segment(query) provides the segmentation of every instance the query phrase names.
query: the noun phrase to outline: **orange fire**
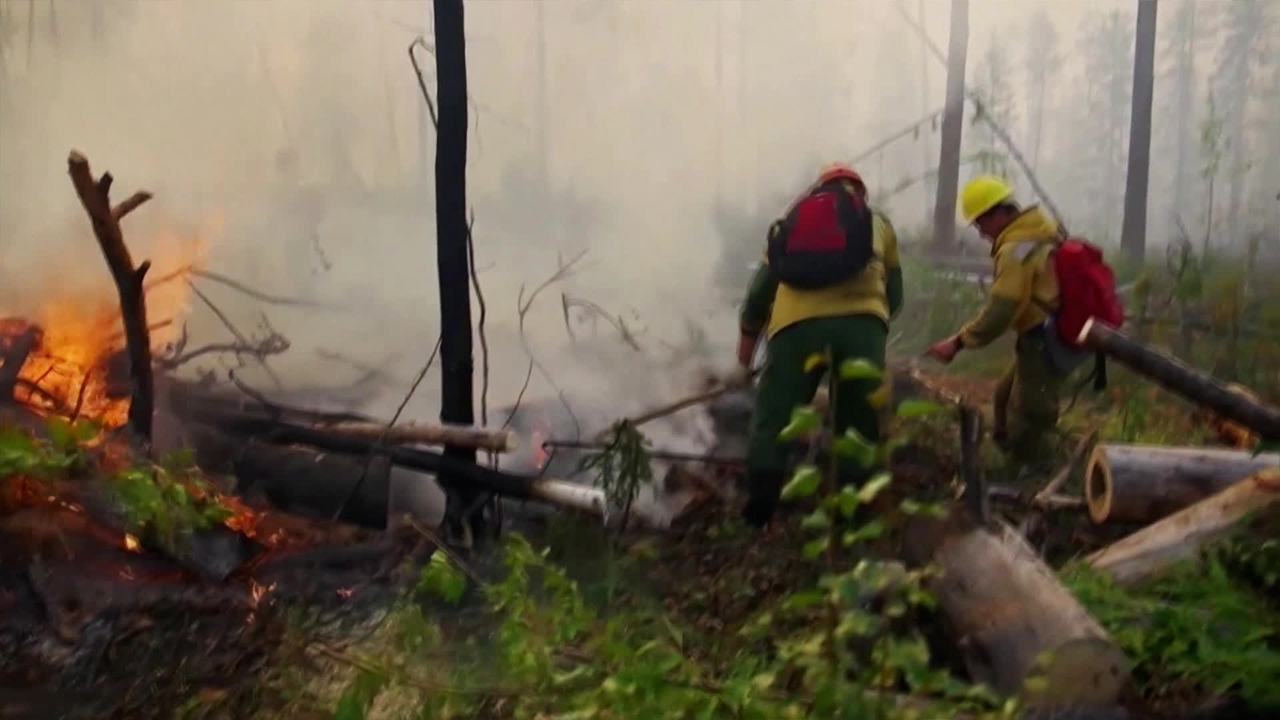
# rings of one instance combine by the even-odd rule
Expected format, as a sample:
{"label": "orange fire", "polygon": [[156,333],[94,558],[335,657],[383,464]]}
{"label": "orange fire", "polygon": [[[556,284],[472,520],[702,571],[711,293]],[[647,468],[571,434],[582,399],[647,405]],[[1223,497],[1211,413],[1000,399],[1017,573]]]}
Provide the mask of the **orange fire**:
{"label": "orange fire", "polygon": [[[109,288],[93,292],[70,292],[44,297],[24,317],[42,330],[40,342],[27,358],[18,376],[20,382],[14,391],[15,399],[41,411],[98,420],[108,427],[118,427],[126,421],[128,412],[127,363],[121,354],[114,368],[105,361],[126,347],[117,296]],[[154,259],[146,295],[147,311],[153,350],[180,335],[182,321],[189,308],[189,286],[179,277],[171,277],[165,282],[156,282],[183,268],[191,267],[198,258],[202,246],[198,238],[177,238],[163,243],[170,257]],[[0,317],[23,314],[0,311]],[[58,287],[56,282],[46,282],[45,287]]]}

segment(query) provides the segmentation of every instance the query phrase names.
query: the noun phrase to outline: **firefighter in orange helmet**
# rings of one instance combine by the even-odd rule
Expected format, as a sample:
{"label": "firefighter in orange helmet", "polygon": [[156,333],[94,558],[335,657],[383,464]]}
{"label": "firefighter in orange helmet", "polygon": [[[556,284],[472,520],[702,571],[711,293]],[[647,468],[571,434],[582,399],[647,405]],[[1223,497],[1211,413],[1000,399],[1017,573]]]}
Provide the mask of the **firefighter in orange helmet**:
{"label": "firefighter in orange helmet", "polygon": [[[845,165],[833,164],[822,169],[815,181],[769,229],[765,257],[756,269],[740,311],[738,361],[743,371],[750,366],[761,334],[767,337],[767,357],[761,373],[751,425],[747,472],[750,498],[742,516],[750,525],[763,526],[773,515],[788,463],[788,446],[778,439],[796,405],[811,402],[828,368],[825,364],[814,366],[813,356],[829,357],[832,368],[847,359],[863,358],[883,369],[889,322],[902,306],[903,288],[895,232],[889,220],[868,206],[866,185],[857,172]],[[837,434],[852,428],[873,443],[879,440],[878,380],[839,380],[834,419]],[[839,480],[856,484],[870,471],[842,461]]]}

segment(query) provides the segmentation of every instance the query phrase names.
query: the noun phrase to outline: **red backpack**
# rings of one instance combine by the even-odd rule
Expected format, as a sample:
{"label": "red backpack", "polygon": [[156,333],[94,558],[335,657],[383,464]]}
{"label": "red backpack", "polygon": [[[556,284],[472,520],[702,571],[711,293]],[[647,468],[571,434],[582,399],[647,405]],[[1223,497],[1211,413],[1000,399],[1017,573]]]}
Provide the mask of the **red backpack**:
{"label": "red backpack", "polygon": [[1080,348],[1079,335],[1088,319],[1094,318],[1115,328],[1121,327],[1124,320],[1123,309],[1117,293],[1113,271],[1105,262],[1100,248],[1082,239],[1068,238],[1055,244],[1052,260],[1060,291],[1059,307],[1056,312],[1055,326],[1060,340],[1070,348]]}
{"label": "red backpack", "polygon": [[839,180],[832,180],[810,191],[797,202],[783,218],[773,223],[768,232],[767,257],[771,269],[781,282],[796,288],[811,290],[834,285],[860,272],[873,257],[873,214],[860,197],[850,193]]}

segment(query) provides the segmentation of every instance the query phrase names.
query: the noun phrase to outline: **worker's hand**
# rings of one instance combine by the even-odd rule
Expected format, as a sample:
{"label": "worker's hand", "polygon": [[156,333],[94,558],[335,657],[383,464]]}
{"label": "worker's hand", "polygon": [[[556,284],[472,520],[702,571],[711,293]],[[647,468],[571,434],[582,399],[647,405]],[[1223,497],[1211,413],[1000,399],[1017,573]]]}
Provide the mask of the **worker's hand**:
{"label": "worker's hand", "polygon": [[752,371],[744,365],[738,364],[726,375],[723,381],[726,386],[731,387],[745,387],[750,385],[753,375]]}
{"label": "worker's hand", "polygon": [[926,354],[936,360],[944,364],[949,364],[955,357],[961,348],[958,336],[952,336],[934,343],[928,349]]}

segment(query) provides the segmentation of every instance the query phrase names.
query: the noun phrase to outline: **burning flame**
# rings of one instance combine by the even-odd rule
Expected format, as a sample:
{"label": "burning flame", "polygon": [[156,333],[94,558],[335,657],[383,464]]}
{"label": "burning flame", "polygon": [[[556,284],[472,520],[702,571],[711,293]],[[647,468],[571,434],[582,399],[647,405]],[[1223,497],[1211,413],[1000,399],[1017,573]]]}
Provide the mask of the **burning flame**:
{"label": "burning flame", "polygon": [[[125,423],[129,405],[128,373],[123,329],[117,296],[112,292],[105,290],[93,293],[68,293],[44,297],[26,317],[43,331],[38,346],[29,354],[18,375],[20,383],[14,390],[15,399],[41,411],[96,419],[111,428]],[[146,300],[153,350],[176,338],[189,307],[189,288],[181,278],[181,270],[192,267],[202,251],[199,237],[165,239],[151,246],[155,269],[148,274]],[[9,333],[19,331],[11,321],[3,329]],[[0,311],[1,316],[14,314]]]}
{"label": "burning flame", "polygon": [[531,444],[533,448],[533,462],[536,469],[541,470],[549,460],[549,455],[543,443],[547,440],[547,436],[539,430],[535,430],[531,432]]}
{"label": "burning flame", "polygon": [[139,540],[134,536],[126,533],[123,537],[124,548],[131,552],[140,552],[141,548]]}

